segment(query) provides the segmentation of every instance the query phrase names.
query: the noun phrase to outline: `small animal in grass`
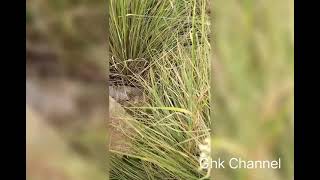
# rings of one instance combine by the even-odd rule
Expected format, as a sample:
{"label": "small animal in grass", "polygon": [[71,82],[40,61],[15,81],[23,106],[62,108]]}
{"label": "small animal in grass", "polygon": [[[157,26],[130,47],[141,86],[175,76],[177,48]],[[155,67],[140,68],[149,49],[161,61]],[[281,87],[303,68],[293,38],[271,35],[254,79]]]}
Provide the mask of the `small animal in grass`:
{"label": "small animal in grass", "polygon": [[135,104],[140,102],[143,101],[143,93],[141,89],[135,87],[127,86],[109,86],[109,95],[121,104],[127,103],[126,102]]}

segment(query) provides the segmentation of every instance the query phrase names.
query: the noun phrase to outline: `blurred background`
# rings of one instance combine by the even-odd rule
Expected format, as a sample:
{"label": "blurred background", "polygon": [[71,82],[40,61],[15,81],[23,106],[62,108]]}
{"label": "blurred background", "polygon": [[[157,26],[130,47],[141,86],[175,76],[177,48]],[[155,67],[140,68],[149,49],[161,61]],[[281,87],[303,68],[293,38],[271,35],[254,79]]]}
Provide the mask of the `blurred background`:
{"label": "blurred background", "polygon": [[106,179],[106,134],[107,86],[106,82],[107,74],[107,44],[106,25],[107,5],[105,1],[91,0],[26,0],[26,64],[27,72],[26,76],[27,144],[27,180],[73,180]]}
{"label": "blurred background", "polygon": [[293,0],[270,0],[266,1],[256,0],[227,0],[216,0],[213,6],[214,17],[213,22],[214,39],[213,46],[213,115],[213,130],[212,143],[213,159],[220,157],[227,160],[231,157],[240,157],[245,160],[275,160],[281,157],[281,169],[274,170],[270,169],[243,170],[213,169],[213,179],[222,180],[293,180],[293,156],[294,152],[293,145],[293,129],[294,123],[293,119],[294,67],[294,36],[293,26],[294,18],[293,14],[294,4]]}

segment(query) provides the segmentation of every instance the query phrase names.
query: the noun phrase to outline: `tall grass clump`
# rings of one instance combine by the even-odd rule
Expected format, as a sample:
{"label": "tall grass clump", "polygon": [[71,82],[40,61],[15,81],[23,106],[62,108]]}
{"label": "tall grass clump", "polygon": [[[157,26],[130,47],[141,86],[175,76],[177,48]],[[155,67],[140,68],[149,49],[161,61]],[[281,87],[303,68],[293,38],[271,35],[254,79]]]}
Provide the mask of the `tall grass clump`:
{"label": "tall grass clump", "polygon": [[[112,154],[110,179],[175,179],[192,180],[208,178],[207,172],[200,170],[198,160],[200,152],[198,147],[210,133],[209,79],[209,52],[210,46],[208,41],[209,27],[208,15],[206,13],[207,2],[203,0],[192,1],[194,0],[178,1],[142,1],[131,1],[128,6],[124,1],[114,1],[109,5],[120,8],[116,11],[128,19],[121,27],[126,27],[123,34],[136,32],[135,37],[122,36],[118,37],[119,46],[124,48],[112,50],[115,46],[111,47],[111,54],[118,58],[127,59],[147,58],[149,63],[144,67],[145,74],[139,73],[130,68],[125,70],[132,72],[131,80],[139,83],[145,93],[145,102],[140,106],[124,107],[133,118],[122,118],[122,121],[132,128],[133,133],[122,132],[131,139],[128,143],[130,151],[109,150]],[[117,13],[111,11],[111,16],[120,17]],[[138,2],[142,7],[133,6]],[[163,17],[171,17],[162,22]],[[132,11],[138,11],[131,17]],[[144,33],[149,37],[140,36]],[[133,46],[139,41],[139,46]],[[115,66],[115,62],[110,63]],[[116,50],[117,54],[113,54]]]}
{"label": "tall grass clump", "polygon": [[145,72],[144,69],[154,59],[153,56],[160,53],[169,51],[175,48],[176,44],[176,38],[180,36],[180,40],[184,39],[188,32],[185,31],[192,25],[190,19],[185,19],[190,14],[191,8],[189,4],[193,1],[175,0],[177,1],[167,0],[160,1],[156,0],[133,0],[129,1],[125,0],[110,0],[109,5],[110,14],[109,23],[109,30],[110,34],[109,43],[110,53],[111,51],[110,65],[111,75],[119,76],[126,75],[125,79],[136,73],[141,73]]}
{"label": "tall grass clump", "polygon": [[112,70],[116,68],[116,72],[120,72],[125,75],[132,75],[132,71],[136,73],[141,70],[139,67],[144,67],[151,59],[151,55],[156,51],[160,51],[167,48],[172,47],[174,37],[181,20],[176,18],[183,15],[183,10],[178,8],[180,6],[172,6],[172,2],[168,0],[161,1],[151,0],[146,1],[136,0],[129,1],[125,0],[111,0],[109,5],[110,15],[109,23],[110,41],[110,50],[112,55],[111,60]]}

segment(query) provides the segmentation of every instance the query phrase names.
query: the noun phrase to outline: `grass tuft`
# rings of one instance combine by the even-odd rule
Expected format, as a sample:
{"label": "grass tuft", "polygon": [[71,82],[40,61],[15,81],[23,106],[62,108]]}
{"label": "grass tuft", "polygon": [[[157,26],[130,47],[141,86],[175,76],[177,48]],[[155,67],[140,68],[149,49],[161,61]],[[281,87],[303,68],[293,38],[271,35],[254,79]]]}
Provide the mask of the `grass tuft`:
{"label": "grass tuft", "polygon": [[[129,81],[138,82],[145,94],[147,100],[140,106],[124,107],[132,115],[131,119],[124,121],[130,124],[137,133],[130,138],[130,152],[121,152],[110,149],[113,154],[112,160],[111,179],[199,179],[207,175],[205,171],[199,171],[199,165],[198,158],[200,153],[198,147],[210,133],[209,85],[209,62],[208,58],[210,47],[208,40],[209,26],[208,16],[206,12],[206,0],[151,1],[136,1],[115,0],[110,2],[111,11],[110,31],[111,71],[128,77]],[[145,60],[143,65],[139,64],[140,59]]]}

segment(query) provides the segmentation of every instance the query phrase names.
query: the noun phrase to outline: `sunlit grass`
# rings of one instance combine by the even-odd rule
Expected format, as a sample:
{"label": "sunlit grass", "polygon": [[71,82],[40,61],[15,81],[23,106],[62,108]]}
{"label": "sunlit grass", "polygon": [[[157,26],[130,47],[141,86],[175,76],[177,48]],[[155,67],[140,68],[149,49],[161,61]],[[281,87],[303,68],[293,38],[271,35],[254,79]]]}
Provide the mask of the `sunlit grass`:
{"label": "sunlit grass", "polygon": [[[126,107],[127,112],[133,117],[125,120],[136,131],[136,135],[130,137],[130,152],[121,152],[110,149],[114,155],[111,159],[111,179],[199,179],[205,176],[206,172],[198,170],[199,166],[198,158],[199,154],[198,145],[210,134],[209,101],[209,62],[208,58],[210,46],[207,38],[209,25],[207,13],[205,13],[206,1],[160,1],[158,6],[151,0],[153,9],[166,6],[167,10],[157,9],[156,15],[145,15],[149,8],[144,9],[134,16],[123,14],[123,16],[134,18],[134,21],[140,21],[142,15],[145,20],[141,22],[146,24],[138,28],[148,31],[149,24],[161,17],[171,17],[174,22],[168,23],[156,24],[149,33],[153,33],[151,38],[156,37],[153,41],[160,41],[152,45],[147,39],[137,40],[140,46],[145,42],[146,46],[142,53],[138,53],[133,59],[140,58],[145,58],[149,61],[144,68],[145,74],[138,73],[130,68],[126,71],[132,71],[131,80],[138,82],[145,92],[146,102],[140,107]],[[128,26],[128,29],[134,29],[140,24],[134,24],[132,28],[127,21],[124,26]],[[140,38],[141,34],[135,34],[136,38]],[[123,10],[126,14],[130,10]],[[131,7],[127,5],[122,9]],[[134,45],[128,48],[136,48]],[[134,50],[128,52],[140,52]],[[128,59],[125,55],[122,59]],[[171,15],[171,11],[176,12]],[[122,42],[124,38],[119,38]],[[116,51],[127,49],[123,48]]]}
{"label": "sunlit grass", "polygon": [[[199,179],[205,176],[206,172],[198,170],[198,146],[209,134],[212,123],[210,110],[215,112],[213,118],[214,119],[213,154],[220,157],[239,156],[250,159],[273,159],[282,158],[283,168],[278,171],[270,170],[258,170],[253,173],[245,170],[235,171],[214,171],[214,178],[223,179],[291,179],[293,172],[293,117],[292,113],[293,99],[293,38],[292,1],[244,2],[232,1],[217,1],[214,5],[214,25],[210,26],[205,10],[209,7],[204,1],[161,1],[161,6],[157,6],[150,1],[141,7],[152,6],[153,11],[138,8],[137,12],[130,12],[137,6],[129,6],[127,1],[117,4],[118,10],[113,13],[115,26],[110,25],[114,32],[113,44],[111,66],[115,72],[126,75],[132,81],[138,82],[146,93],[146,102],[139,107],[127,107],[126,110],[133,116],[125,121],[133,127],[136,135],[130,137],[131,152],[113,151],[111,175],[112,179]],[[212,38],[214,42],[213,76],[210,75],[209,50],[209,27],[214,31]],[[209,78],[213,78],[213,108],[209,104],[210,91]],[[165,7],[166,11],[155,12],[157,7]],[[127,18],[120,20],[118,13]],[[157,42],[150,45],[149,40]],[[170,17],[164,21],[161,17]],[[176,17],[180,13],[184,16]],[[152,12],[158,15],[147,14]],[[152,21],[159,22],[154,25]]]}

